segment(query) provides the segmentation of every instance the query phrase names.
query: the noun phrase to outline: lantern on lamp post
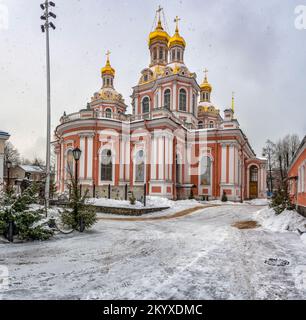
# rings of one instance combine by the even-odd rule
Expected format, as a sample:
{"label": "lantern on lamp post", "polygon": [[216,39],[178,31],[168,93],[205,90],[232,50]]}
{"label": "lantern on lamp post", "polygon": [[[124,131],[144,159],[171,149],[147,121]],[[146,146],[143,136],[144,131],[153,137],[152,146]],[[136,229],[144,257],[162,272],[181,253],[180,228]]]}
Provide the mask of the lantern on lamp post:
{"label": "lantern on lamp post", "polygon": [[[77,147],[76,148],[72,150],[73,155],[75,162],[75,185],[74,189],[75,195],[74,195],[76,199],[75,200],[76,203],[79,196],[78,187],[78,162],[80,159],[82,151]],[[80,215],[79,220],[79,231],[82,232],[84,231],[85,227],[82,215]],[[78,207],[77,202],[74,209],[76,215],[78,215]]]}

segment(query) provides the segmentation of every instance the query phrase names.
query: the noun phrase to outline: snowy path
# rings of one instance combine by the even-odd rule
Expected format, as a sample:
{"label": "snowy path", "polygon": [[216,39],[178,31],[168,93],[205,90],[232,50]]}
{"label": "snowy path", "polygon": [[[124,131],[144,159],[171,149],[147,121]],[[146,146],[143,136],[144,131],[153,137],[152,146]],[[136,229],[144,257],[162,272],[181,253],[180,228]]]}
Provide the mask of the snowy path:
{"label": "snowy path", "polygon": [[[3,299],[93,299],[132,298],[147,299],[181,299],[306,299],[306,287],[302,288],[296,282],[296,274],[302,267],[306,268],[306,245],[300,240],[298,235],[290,232],[282,233],[267,231],[262,228],[241,230],[231,227],[234,221],[251,219],[253,215],[261,207],[232,205],[204,209],[183,217],[168,220],[146,221],[100,221],[91,232],[73,235],[41,243],[14,244],[10,245],[0,244],[0,264],[9,266],[11,287],[1,294]],[[268,266],[264,261],[269,258],[283,258],[290,261],[290,265],[283,267]]]}

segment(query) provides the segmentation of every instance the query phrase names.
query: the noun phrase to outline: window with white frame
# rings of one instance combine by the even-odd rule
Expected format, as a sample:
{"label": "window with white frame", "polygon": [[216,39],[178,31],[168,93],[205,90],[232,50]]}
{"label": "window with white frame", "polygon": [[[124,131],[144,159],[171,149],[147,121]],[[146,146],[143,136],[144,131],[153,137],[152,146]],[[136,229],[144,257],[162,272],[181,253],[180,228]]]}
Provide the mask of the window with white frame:
{"label": "window with white frame", "polygon": [[166,89],[164,92],[164,107],[169,110],[170,110],[170,108],[171,94],[170,89]]}
{"label": "window with white frame", "polygon": [[112,176],[113,170],[112,157],[112,153],[110,149],[105,149],[102,151],[101,158],[101,181],[112,181],[113,177]]}
{"label": "window with white frame", "polygon": [[149,111],[149,97],[144,97],[142,101],[142,113],[148,113]]}
{"label": "window with white frame", "polygon": [[203,156],[200,163],[200,179],[201,185],[210,185],[211,183],[211,160],[209,156]]}
{"label": "window with white frame", "polygon": [[144,152],[143,150],[139,150],[136,154],[135,159],[135,182],[144,182],[145,170]]}
{"label": "window with white frame", "polygon": [[186,111],[187,107],[187,94],[185,89],[180,89],[179,94],[179,110],[182,111]]}
{"label": "window with white frame", "polygon": [[112,110],[108,108],[108,109],[105,110],[105,117],[108,118],[112,118]]}
{"label": "window with white frame", "polygon": [[72,150],[71,149],[67,151],[66,160],[66,174],[67,178],[72,178],[74,174],[74,159]]}

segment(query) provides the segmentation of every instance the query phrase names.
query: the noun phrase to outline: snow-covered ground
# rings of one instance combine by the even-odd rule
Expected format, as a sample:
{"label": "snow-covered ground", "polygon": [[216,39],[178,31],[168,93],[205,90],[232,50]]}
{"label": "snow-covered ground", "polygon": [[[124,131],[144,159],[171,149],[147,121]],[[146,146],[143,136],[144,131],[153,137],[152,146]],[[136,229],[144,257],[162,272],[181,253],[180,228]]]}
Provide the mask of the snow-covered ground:
{"label": "snow-covered ground", "polygon": [[295,211],[290,210],[286,210],[281,213],[276,215],[272,208],[265,208],[260,210],[255,214],[255,218],[263,227],[272,231],[280,232],[291,231],[296,231],[299,229],[301,232],[306,231],[306,218],[302,216]]}
{"label": "snow-covered ground", "polygon": [[[5,265],[9,268],[10,287],[2,292],[2,299],[124,299],[128,298],[153,299],[306,299],[306,246],[296,232],[275,232],[263,227],[245,230],[240,230],[231,226],[234,222],[258,218],[259,206],[231,204],[203,209],[186,216],[167,220],[127,221],[100,220],[91,231],[56,237],[50,241],[19,244],[0,244],[0,265]],[[264,261],[270,258],[279,258],[289,260],[289,265],[282,267],[267,265]]]}

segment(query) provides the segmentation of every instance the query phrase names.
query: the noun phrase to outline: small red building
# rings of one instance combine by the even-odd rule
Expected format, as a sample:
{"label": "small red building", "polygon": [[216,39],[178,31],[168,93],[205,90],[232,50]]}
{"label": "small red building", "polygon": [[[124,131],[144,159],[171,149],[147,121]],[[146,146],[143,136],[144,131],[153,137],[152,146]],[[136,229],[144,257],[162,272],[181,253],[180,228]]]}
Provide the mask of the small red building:
{"label": "small red building", "polygon": [[291,199],[292,203],[295,204],[297,211],[302,215],[306,216],[306,136],[305,136],[294,156],[288,171],[289,187],[289,192]]}

